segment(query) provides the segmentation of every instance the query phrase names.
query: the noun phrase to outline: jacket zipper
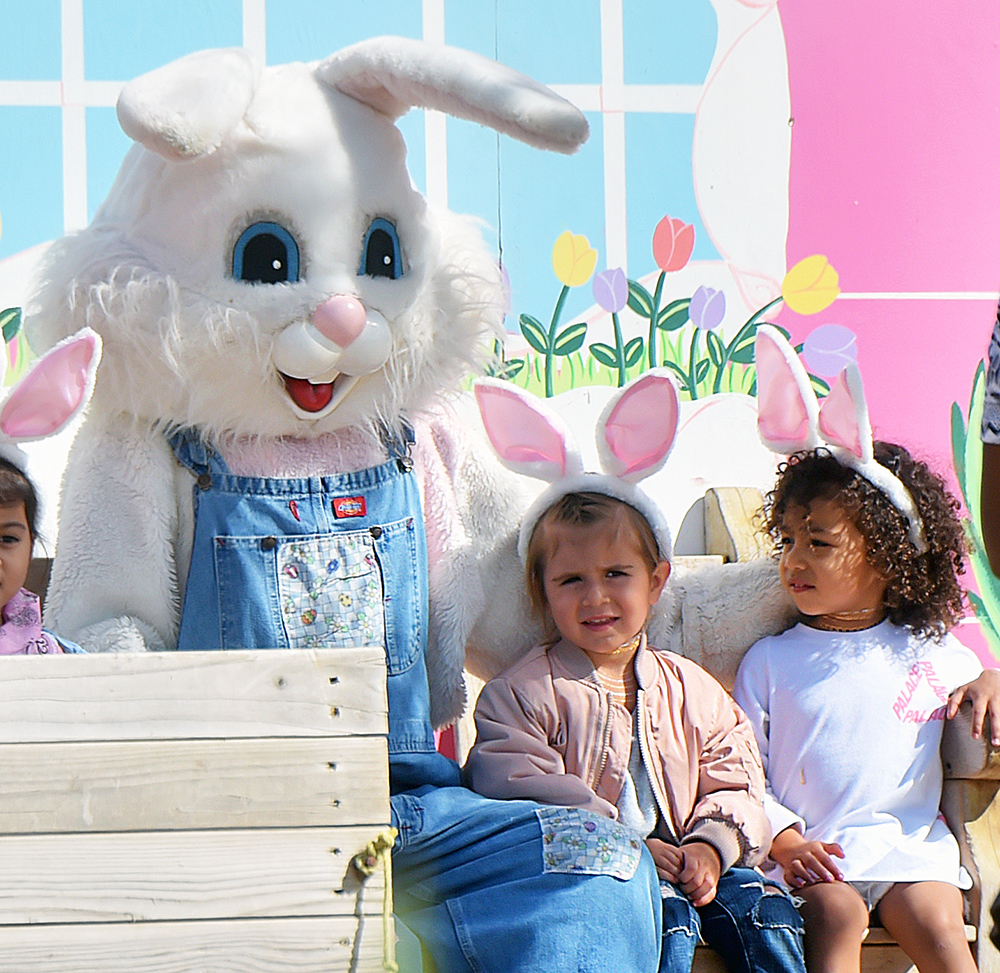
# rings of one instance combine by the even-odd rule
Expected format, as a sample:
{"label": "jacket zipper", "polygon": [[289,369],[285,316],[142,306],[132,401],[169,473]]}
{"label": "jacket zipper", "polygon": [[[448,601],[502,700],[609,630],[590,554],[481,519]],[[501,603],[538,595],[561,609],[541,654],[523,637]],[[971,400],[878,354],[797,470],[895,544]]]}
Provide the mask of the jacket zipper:
{"label": "jacket zipper", "polygon": [[598,785],[608,760],[608,753],[611,731],[611,695],[608,691],[607,693],[602,693],[602,697],[605,703],[604,726],[602,737],[602,753],[601,760],[593,779],[592,788],[596,794],[598,791]]}
{"label": "jacket zipper", "polygon": [[639,687],[637,694],[636,715],[639,730],[638,735],[641,756],[645,770],[650,782],[661,819],[665,827],[675,842],[679,845],[679,841],[674,831],[672,816],[664,805],[660,795],[656,777],[651,769],[651,764],[646,739],[646,728],[644,699],[645,691]]}

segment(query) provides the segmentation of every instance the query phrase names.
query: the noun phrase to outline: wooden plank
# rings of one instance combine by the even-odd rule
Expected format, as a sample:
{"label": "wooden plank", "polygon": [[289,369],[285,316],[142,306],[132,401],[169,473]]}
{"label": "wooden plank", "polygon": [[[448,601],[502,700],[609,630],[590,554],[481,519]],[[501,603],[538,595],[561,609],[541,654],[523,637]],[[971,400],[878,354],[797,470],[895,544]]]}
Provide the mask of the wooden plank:
{"label": "wooden plank", "polygon": [[123,925],[53,926],[15,927],[4,929],[0,958],[0,970],[4,973],[213,973],[372,973],[382,970],[383,932],[381,916],[310,919],[251,920]]}
{"label": "wooden plank", "polygon": [[214,737],[295,736],[381,734],[387,732],[384,650],[365,646],[354,649],[242,651],[46,656],[5,656],[0,659],[0,742],[37,742]]}
{"label": "wooden plank", "polygon": [[[43,923],[141,922],[204,919],[381,914],[384,888],[381,869],[360,883],[349,868],[350,860],[384,828],[367,828],[126,833],[0,837],[0,926]],[[0,953],[6,949],[6,930],[0,934]]]}
{"label": "wooden plank", "polygon": [[384,737],[340,737],[327,739],[305,738],[16,744],[0,744],[0,834],[82,831],[334,826],[388,822],[389,816],[387,745]]}

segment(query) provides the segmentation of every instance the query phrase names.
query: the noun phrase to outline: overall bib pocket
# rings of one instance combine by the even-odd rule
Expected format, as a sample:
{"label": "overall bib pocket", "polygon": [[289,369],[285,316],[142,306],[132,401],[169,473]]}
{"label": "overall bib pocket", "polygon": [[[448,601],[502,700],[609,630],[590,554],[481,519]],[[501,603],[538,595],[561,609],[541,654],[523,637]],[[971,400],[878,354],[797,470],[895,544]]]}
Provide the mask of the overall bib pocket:
{"label": "overall bib pocket", "polygon": [[217,536],[213,545],[219,594],[221,639],[224,648],[256,646],[300,648],[387,645],[387,665],[390,675],[411,667],[420,651],[419,612],[406,597],[394,597],[391,585],[387,592],[381,565],[386,562],[408,585],[415,572],[407,569],[416,564],[416,548],[410,519],[380,527],[320,534],[249,536]]}

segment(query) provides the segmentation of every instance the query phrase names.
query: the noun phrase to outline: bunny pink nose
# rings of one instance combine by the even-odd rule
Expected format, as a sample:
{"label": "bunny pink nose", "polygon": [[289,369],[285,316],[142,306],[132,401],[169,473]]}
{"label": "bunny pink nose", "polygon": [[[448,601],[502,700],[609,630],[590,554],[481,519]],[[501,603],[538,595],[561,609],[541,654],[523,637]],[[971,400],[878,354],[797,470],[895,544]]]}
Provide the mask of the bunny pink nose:
{"label": "bunny pink nose", "polygon": [[357,298],[345,295],[336,295],[326,300],[315,309],[312,316],[312,323],[320,333],[341,348],[346,348],[357,338],[364,329],[367,319],[366,309]]}

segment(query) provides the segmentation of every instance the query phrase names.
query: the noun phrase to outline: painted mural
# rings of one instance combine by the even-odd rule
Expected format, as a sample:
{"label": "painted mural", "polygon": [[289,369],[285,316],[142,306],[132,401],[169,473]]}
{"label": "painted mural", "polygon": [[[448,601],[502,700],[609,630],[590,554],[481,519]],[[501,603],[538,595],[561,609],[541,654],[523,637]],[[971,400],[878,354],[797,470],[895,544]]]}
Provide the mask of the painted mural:
{"label": "painted mural", "polygon": [[[849,359],[862,366],[876,435],[905,442],[950,476],[972,511],[978,506],[978,368],[986,348],[1000,281],[1000,95],[1000,6],[993,0],[916,4],[905,0],[702,0],[498,0],[488,5],[445,0],[37,0],[28,15],[18,0],[0,0],[6,43],[0,66],[0,124],[5,150],[0,186],[0,319],[15,380],[31,355],[16,327],[32,274],[49,240],[87,224],[109,188],[129,142],[115,121],[114,104],[122,81],[199,47],[246,46],[270,63],[320,58],[351,42],[386,31],[455,44],[496,58],[549,84],[587,112],[591,141],[573,158],[537,153],[475,125],[415,111],[402,120],[413,179],[431,201],[480,216],[507,275],[510,308],[496,371],[547,397],[590,386],[616,386],[651,366],[669,367],[689,401],[710,406],[718,396],[754,394],[753,333],[759,321],[776,322],[800,349],[820,394]],[[1000,654],[1000,591],[976,554],[974,604],[991,651]],[[977,625],[958,634],[987,656]],[[42,464],[32,472],[43,482],[59,475]],[[711,464],[703,449],[686,462]],[[746,480],[764,486],[757,467]]]}

